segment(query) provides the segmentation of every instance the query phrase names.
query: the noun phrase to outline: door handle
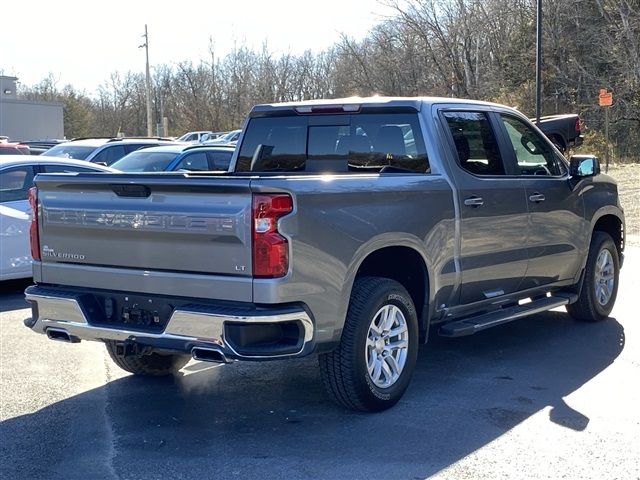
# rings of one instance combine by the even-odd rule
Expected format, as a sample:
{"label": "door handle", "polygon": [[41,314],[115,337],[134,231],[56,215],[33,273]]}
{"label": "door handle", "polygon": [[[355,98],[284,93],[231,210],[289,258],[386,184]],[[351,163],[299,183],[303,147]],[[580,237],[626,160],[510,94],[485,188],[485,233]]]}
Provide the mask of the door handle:
{"label": "door handle", "polygon": [[538,203],[539,203],[545,200],[545,196],[542,194],[536,192],[528,197],[531,202]]}
{"label": "door handle", "polygon": [[467,197],[464,201],[464,206],[478,207],[482,206],[484,203],[483,199],[480,197],[473,196],[468,198]]}

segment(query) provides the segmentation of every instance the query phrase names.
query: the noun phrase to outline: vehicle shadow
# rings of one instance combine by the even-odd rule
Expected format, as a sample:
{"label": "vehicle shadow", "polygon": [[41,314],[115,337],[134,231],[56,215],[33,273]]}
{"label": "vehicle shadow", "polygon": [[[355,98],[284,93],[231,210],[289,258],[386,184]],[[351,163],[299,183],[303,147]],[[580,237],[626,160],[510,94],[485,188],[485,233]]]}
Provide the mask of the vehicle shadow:
{"label": "vehicle shadow", "polygon": [[24,290],[30,285],[34,283],[31,278],[27,279],[0,281],[0,293],[1,297],[0,306],[0,313],[19,309],[28,308],[29,304],[26,301],[24,295]]}
{"label": "vehicle shadow", "polygon": [[[93,452],[100,461],[90,467],[96,469],[111,456],[106,468],[120,478],[134,479],[169,478],[357,478],[384,479],[429,477],[494,440],[534,414],[549,407],[549,421],[578,432],[586,428],[590,419],[570,407],[563,399],[610,365],[624,348],[624,328],[613,318],[597,324],[576,323],[565,313],[552,311],[465,338],[447,339],[433,335],[428,345],[420,351],[417,369],[407,393],[396,407],[379,414],[353,413],[334,405],[323,390],[314,358],[264,363],[244,363],[208,368],[208,364],[191,364],[178,376],[168,379],[149,379],[127,376],[29,414],[0,423],[3,462],[0,473],[7,478],[42,478],[88,478],[86,463],[79,460],[82,452]],[[104,422],[98,408],[101,399],[106,399],[107,434],[94,425],[91,435],[74,439],[70,432],[66,441],[47,440],[60,437],[54,429],[86,430],[88,424]],[[95,437],[108,435],[106,451],[94,448]]]}

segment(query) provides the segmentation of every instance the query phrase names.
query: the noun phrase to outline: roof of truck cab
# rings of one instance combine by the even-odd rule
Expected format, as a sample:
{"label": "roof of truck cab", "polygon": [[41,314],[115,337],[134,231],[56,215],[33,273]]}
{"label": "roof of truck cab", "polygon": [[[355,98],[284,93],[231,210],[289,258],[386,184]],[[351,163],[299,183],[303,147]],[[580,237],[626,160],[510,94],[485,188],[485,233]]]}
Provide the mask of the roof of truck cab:
{"label": "roof of truck cab", "polygon": [[352,97],[333,99],[326,99],[255,105],[252,109],[250,113],[266,113],[281,110],[290,110],[295,108],[308,106],[313,107],[339,105],[362,105],[368,107],[378,107],[382,108],[397,107],[411,107],[418,110],[427,105],[446,103],[451,104],[477,105],[501,107],[506,107],[499,104],[477,100],[453,98],[441,97],[390,97],[374,96],[372,97]]}

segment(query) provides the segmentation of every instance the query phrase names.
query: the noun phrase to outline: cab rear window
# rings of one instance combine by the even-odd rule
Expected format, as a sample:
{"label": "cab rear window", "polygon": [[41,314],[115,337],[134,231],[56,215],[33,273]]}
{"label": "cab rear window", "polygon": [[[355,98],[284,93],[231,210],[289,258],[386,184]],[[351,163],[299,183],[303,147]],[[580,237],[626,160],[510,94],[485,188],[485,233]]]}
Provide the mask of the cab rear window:
{"label": "cab rear window", "polygon": [[429,164],[417,114],[408,113],[370,114],[364,113],[349,115],[324,115],[252,118],[247,126],[236,166],[236,172],[267,172],[271,171],[328,173],[333,172],[359,172],[364,173],[386,171],[414,173],[429,173]]}

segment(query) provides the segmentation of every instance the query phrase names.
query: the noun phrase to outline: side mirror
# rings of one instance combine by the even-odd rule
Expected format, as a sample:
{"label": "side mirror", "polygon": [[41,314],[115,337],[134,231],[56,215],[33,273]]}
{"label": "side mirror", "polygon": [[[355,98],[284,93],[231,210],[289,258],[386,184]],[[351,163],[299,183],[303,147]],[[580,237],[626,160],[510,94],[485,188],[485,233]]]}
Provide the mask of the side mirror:
{"label": "side mirror", "polygon": [[600,173],[600,166],[598,157],[591,155],[573,155],[570,159],[570,175],[573,177],[588,177],[596,175]]}

